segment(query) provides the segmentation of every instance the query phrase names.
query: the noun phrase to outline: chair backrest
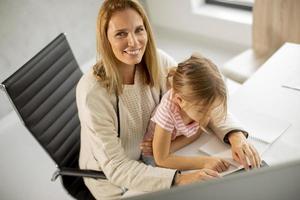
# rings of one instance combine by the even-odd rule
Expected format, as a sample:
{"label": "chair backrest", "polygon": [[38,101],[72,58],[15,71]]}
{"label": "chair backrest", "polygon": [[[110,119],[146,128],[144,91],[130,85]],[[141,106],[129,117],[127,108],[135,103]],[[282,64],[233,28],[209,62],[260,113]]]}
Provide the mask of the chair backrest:
{"label": "chair backrest", "polygon": [[[82,75],[81,71],[64,34],[60,34],[55,39],[24,65],[7,79],[2,84],[6,91],[15,109],[26,127],[59,167],[67,167],[78,168],[78,161],[80,145],[80,124],[77,112],[76,99],[75,93],[77,84]],[[71,189],[71,193],[68,187],[72,184],[79,188],[83,183],[82,178],[68,177],[63,177],[63,183],[65,187],[73,196],[80,192],[80,188]],[[78,182],[81,182],[78,186]]]}

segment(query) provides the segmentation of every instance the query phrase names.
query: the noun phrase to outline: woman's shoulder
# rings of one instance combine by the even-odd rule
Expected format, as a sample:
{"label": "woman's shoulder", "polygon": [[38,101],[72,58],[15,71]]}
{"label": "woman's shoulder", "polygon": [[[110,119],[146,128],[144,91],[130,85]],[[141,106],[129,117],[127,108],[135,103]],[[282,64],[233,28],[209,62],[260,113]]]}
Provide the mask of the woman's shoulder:
{"label": "woman's shoulder", "polygon": [[167,53],[161,49],[157,49],[158,60],[161,67],[165,68],[176,67],[177,65],[177,63],[174,58],[173,58]]}
{"label": "woman's shoulder", "polygon": [[164,94],[166,92],[168,88],[167,77],[169,70],[174,67],[177,67],[177,62],[169,55],[164,51],[160,49],[157,49],[157,54],[159,67],[160,73],[160,86]]}
{"label": "woman's shoulder", "polygon": [[86,97],[84,98],[88,99],[88,97],[99,96],[100,98],[100,95],[102,99],[106,99],[105,98],[109,99],[109,95],[106,88],[97,80],[93,72],[93,69],[90,69],[81,77],[77,85],[77,89],[76,87],[77,93],[80,93],[80,95]]}
{"label": "woman's shoulder", "polygon": [[101,84],[99,82],[94,75],[92,71],[88,71],[82,76],[77,85],[76,92],[76,100],[78,109],[80,114],[87,113],[101,113],[101,116],[107,116],[114,117],[116,102],[115,96],[109,94],[106,88]]}

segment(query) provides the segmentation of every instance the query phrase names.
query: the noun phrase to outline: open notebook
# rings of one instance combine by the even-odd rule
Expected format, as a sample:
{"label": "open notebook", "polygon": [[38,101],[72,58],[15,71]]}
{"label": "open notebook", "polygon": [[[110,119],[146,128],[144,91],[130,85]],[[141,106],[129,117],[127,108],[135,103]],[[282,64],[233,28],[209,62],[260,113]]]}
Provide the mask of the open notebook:
{"label": "open notebook", "polygon": [[[291,124],[289,122],[264,114],[256,112],[252,110],[245,110],[238,113],[234,113],[241,123],[245,129],[249,134],[248,141],[255,146],[261,156],[268,148],[280,135],[286,131]],[[201,135],[202,140],[199,150],[205,154],[223,158],[228,161],[231,165],[228,171],[221,173],[224,175],[231,173],[242,168],[242,166],[238,163],[233,160],[231,152],[230,145],[223,143],[215,134],[207,132]]]}

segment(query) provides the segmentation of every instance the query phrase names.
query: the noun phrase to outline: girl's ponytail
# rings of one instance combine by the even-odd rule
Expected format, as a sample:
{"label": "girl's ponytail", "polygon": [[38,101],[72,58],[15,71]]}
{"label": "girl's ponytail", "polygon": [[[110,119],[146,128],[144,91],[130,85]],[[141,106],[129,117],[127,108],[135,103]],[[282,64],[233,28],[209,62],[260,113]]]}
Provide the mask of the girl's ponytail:
{"label": "girl's ponytail", "polygon": [[173,80],[173,78],[176,72],[177,67],[171,67],[168,72],[167,77],[167,85],[166,83],[167,87],[168,90],[172,88]]}

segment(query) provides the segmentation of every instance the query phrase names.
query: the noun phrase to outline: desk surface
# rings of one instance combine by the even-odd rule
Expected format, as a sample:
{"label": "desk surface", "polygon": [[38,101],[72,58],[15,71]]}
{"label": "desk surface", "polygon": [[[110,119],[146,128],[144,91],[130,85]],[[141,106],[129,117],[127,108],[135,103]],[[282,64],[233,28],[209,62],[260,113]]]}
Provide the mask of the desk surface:
{"label": "desk surface", "polygon": [[229,101],[229,109],[233,114],[245,108],[251,108],[274,117],[284,119],[292,124],[272,145],[265,153],[262,157],[271,165],[281,163],[291,160],[300,159],[300,147],[299,143],[300,139],[300,91],[290,89],[281,86],[291,77],[300,77],[300,45],[290,43],[286,43],[246,82],[236,93],[235,92]]}

